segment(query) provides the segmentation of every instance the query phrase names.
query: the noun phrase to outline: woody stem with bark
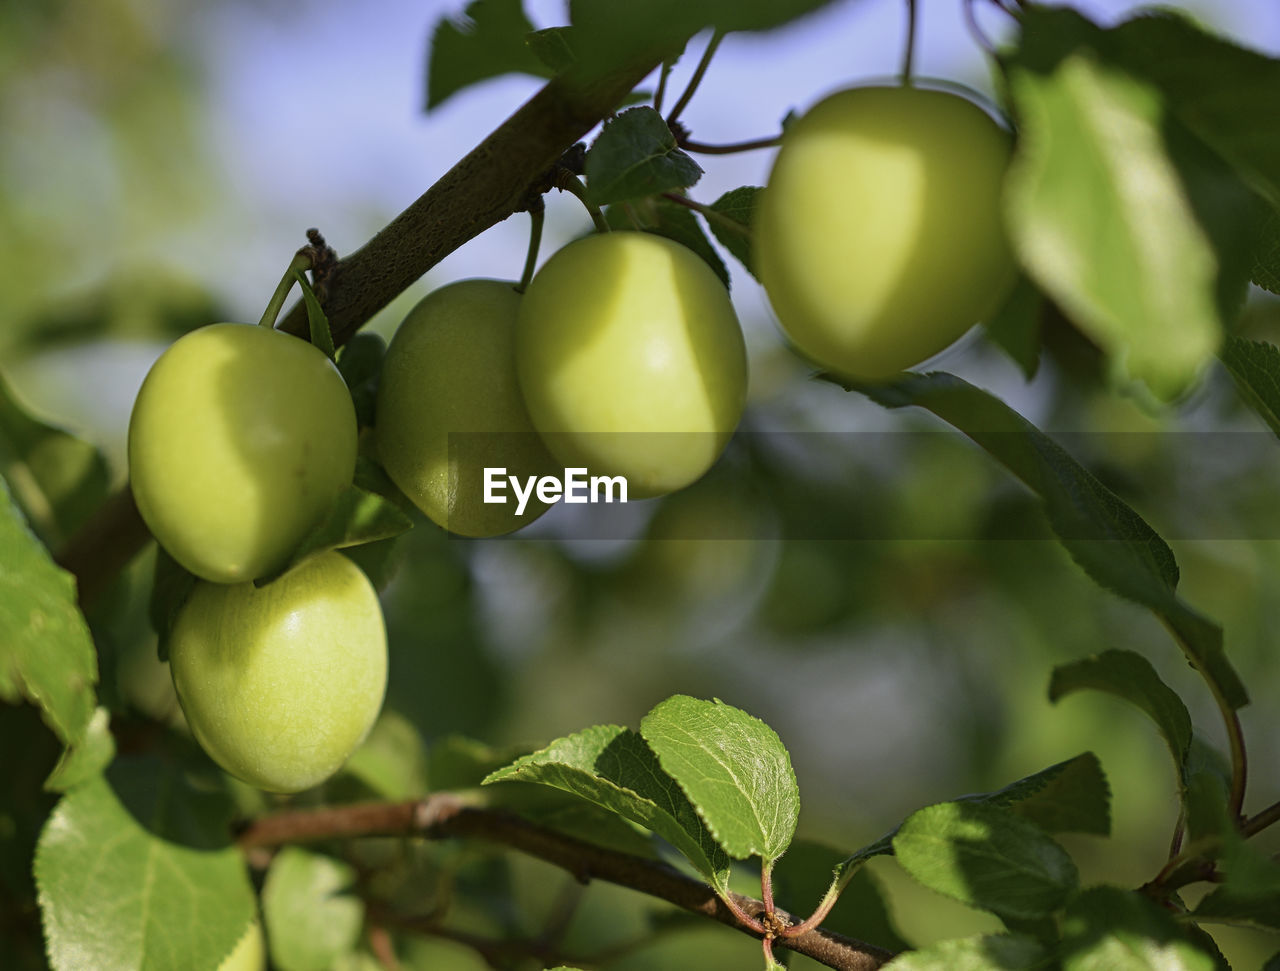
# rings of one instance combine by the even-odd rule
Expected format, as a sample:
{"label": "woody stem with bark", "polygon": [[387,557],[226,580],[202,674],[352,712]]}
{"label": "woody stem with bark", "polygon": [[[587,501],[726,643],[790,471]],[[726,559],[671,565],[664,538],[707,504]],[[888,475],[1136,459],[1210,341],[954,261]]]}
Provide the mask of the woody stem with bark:
{"label": "woody stem with bark", "polygon": [[[453,793],[437,793],[425,799],[399,803],[351,805],[324,809],[287,811],[253,820],[239,832],[237,841],[243,850],[297,843],[371,836],[416,837],[434,840],[473,839],[502,845],[563,868],[583,882],[600,879],[644,893],[684,909],[716,920],[757,938],[761,933],[738,918],[739,911],[755,925],[766,910],[764,902],[733,893],[724,901],[709,886],[685,876],[664,863],[596,846],[496,809],[472,805]],[[817,928],[803,935],[775,941],[840,971],[874,971],[893,957],[888,951]]]}

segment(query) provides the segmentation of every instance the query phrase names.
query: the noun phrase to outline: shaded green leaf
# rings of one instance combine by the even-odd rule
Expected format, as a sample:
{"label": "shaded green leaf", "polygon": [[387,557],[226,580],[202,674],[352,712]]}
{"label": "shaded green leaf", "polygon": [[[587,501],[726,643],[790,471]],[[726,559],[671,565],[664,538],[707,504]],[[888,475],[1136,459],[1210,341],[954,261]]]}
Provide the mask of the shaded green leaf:
{"label": "shaded green leaf", "polygon": [[1096,755],[1088,751],[1072,759],[1061,762],[994,792],[965,798],[965,801],[974,801],[1009,809],[1048,833],[1071,832],[1104,835],[1110,834],[1110,789]]}
{"label": "shaded green leaf", "polygon": [[434,790],[447,790],[479,787],[487,776],[511,764],[513,760],[527,754],[527,750],[496,749],[486,743],[459,735],[447,735],[432,742],[427,755],[427,776],[430,788]]}
{"label": "shaded green leaf", "polygon": [[1236,337],[1228,337],[1220,351],[1220,358],[1230,373],[1243,398],[1266,423],[1276,435],[1280,437],[1280,349],[1273,344]]}
{"label": "shaded green leaf", "polygon": [[988,336],[1020,369],[1027,381],[1034,377],[1039,367],[1041,340],[1040,321],[1044,306],[1044,297],[1025,274],[1020,274],[1012,290],[1000,308],[982,323]]}
{"label": "shaded green leaf", "polygon": [[1224,652],[1222,628],[1187,605],[1175,592],[1179,573],[1171,550],[1159,535],[1131,508],[1047,436],[997,398],[949,374],[938,372],[925,375],[913,375],[889,385],[862,385],[839,382],[892,409],[909,405],[923,407],[967,435],[1042,498],[1052,529],[1073,558],[1095,582],[1117,594],[1151,609],[1174,633],[1188,660],[1202,674],[1215,694],[1233,709],[1248,704],[1247,692]]}
{"label": "shaded green leaf", "polygon": [[1047,63],[1034,53],[1037,31],[1053,30],[1054,20],[1031,15],[1024,26],[1024,47],[1010,69],[1010,88],[1020,119],[1019,140],[1007,187],[1009,226],[1025,269],[1083,331],[1106,350],[1117,370],[1128,379],[1143,382],[1157,395],[1167,399],[1183,392],[1198,376],[1221,342],[1223,328],[1215,303],[1217,275],[1216,257],[1186,196],[1177,168],[1167,155],[1161,130],[1163,103],[1155,87],[1102,61],[1086,46],[1055,51]]}
{"label": "shaded green leaf", "polygon": [[1158,85],[1168,108],[1177,118],[1246,177],[1275,206],[1280,206],[1280,119],[1275,110],[1276,93],[1280,90],[1280,60],[1239,46],[1201,29],[1182,13],[1169,11],[1137,17],[1113,30],[1108,41],[1114,58]]}
{"label": "shaded green leaf", "polygon": [[1064,971],[1214,971],[1215,960],[1195,946],[1170,914],[1139,893],[1110,887],[1096,887],[1085,891],[1067,907],[1061,953]]}
{"label": "shaded green leaf", "polygon": [[1217,867],[1224,881],[1200,901],[1193,914],[1198,918],[1241,923],[1272,931],[1280,931],[1280,862],[1260,851],[1252,844],[1231,834]]}
{"label": "shaded green leaf", "polygon": [[596,845],[646,859],[661,859],[657,845],[648,828],[630,821],[627,817],[574,793],[543,785],[531,786],[511,783],[491,787],[489,805],[512,812],[541,826]]}
{"label": "shaded green leaf", "polygon": [[116,750],[115,741],[110,729],[110,718],[107,709],[100,706],[94,712],[86,731],[80,741],[65,750],[43,786],[47,790],[61,792],[70,790],[102,773],[114,758]]}
{"label": "shaded green leaf", "polygon": [[692,211],[685,207],[665,199],[642,200],[631,206],[611,205],[605,212],[606,220],[616,229],[633,229],[632,213],[636,214],[640,229],[672,240],[686,247],[703,259],[726,287],[730,287],[730,278],[724,263],[706,236]]}
{"label": "shaded green leaf", "polygon": [[1148,660],[1134,652],[1121,650],[1109,650],[1100,654],[1056,667],[1052,675],[1049,690],[1049,700],[1056,702],[1066,695],[1080,690],[1091,689],[1111,694],[1136,706],[1147,714],[1156,725],[1173,758],[1180,785],[1184,785],[1187,759],[1192,739],[1192,726],[1189,712],[1179,696],[1163,682]]}
{"label": "shaded green leaf", "polygon": [[[878,882],[868,868],[860,868],[847,883],[834,906],[822,923],[823,928],[896,952],[910,947],[895,926]],[[777,863],[773,875],[774,900],[800,919],[812,912],[828,891],[841,855],[829,846],[802,838],[795,840]]]}
{"label": "shaded green leaf", "polygon": [[525,14],[521,0],[472,0],[461,17],[446,16],[438,22],[432,35],[427,72],[427,111],[436,108],[455,93],[475,83],[510,73],[522,73],[540,77],[551,77],[553,73],[539,58],[525,41],[534,28]]}
{"label": "shaded green leaf", "polygon": [[331,361],[335,361],[336,351],[329,322],[317,297],[301,269],[294,269],[293,273],[300,287],[303,296],[308,318],[310,342],[324,353]]}
{"label": "shaded green leaf", "polygon": [[719,700],[707,701],[678,694],[655,706],[642,720],[640,730],[666,772],[677,781],[717,841],[729,855],[740,859],[756,854],[769,864],[782,855],[794,835],[799,813],[799,793],[789,754],[774,730],[760,720]]}
{"label": "shaded green leaf", "polygon": [[577,795],[655,832],[687,857],[694,866],[717,890],[727,890],[729,861],[678,784],[663,769],[653,751],[639,734],[621,726],[596,726],[555,741],[548,746],[486,776],[484,784],[508,781],[525,781],[548,785]]}
{"label": "shaded green leaf", "polygon": [[400,535],[413,527],[413,520],[405,510],[398,491],[380,467],[368,459],[360,458],[357,462],[355,481],[339,495],[323,520],[310,531],[285,565],[279,571],[255,580],[255,584],[262,586],[281,576],[308,558],[327,551],[372,543]]}
{"label": "shaded green leaf", "polygon": [[54,564],[43,546],[27,528],[20,511],[14,505],[4,481],[0,479],[0,700],[16,702],[24,698],[41,708],[43,720],[66,746],[81,742],[96,707],[94,686],[97,680],[97,656],[86,622],[78,607],[74,579]]}
{"label": "shaded green leaf", "polygon": [[106,497],[109,484],[109,473],[104,458],[95,447],[63,430],[36,419],[19,403],[5,381],[0,376],[0,474],[8,483],[13,495],[34,531],[46,545],[55,549],[71,537]]}
{"label": "shaded green leaf", "polygon": [[343,773],[356,777],[381,798],[399,801],[423,796],[428,792],[427,757],[426,747],[421,735],[411,722],[394,710],[389,708],[383,710],[368,736],[343,767]]}
{"label": "shaded green leaf", "polygon": [[106,775],[94,778],[63,797],[41,833],[34,866],[50,961],[55,971],[167,971],[174,968],[214,967],[239,941],[255,916],[255,898],[241,853],[228,837],[232,806],[223,794],[194,789],[179,766],[153,759],[118,759]]}
{"label": "shaded green leaf", "polygon": [[1280,210],[1272,209],[1267,215],[1260,229],[1255,248],[1251,279],[1256,285],[1274,294],[1280,294]]}
{"label": "shaded green leaf", "polygon": [[1017,919],[1033,919],[1047,916],[1062,906],[1076,890],[1078,877],[1075,865],[1063,849],[1035,825],[998,806],[966,801],[939,804],[917,811],[902,824],[893,840],[893,848],[900,865],[921,884],[976,908]]}
{"label": "shaded green leaf", "polygon": [[1192,840],[1208,838],[1226,838],[1235,832],[1235,825],[1228,807],[1232,773],[1230,763],[1224,755],[1197,735],[1193,734],[1186,762],[1183,798],[1187,836]]}
{"label": "shaded green leaf", "polygon": [[338,352],[336,363],[353,399],[359,427],[364,428],[374,425],[377,392],[381,371],[382,360],[387,346],[386,342],[379,334],[362,331],[353,336]]}
{"label": "shaded green leaf", "polygon": [[752,239],[749,231],[754,215],[754,210],[760,187],[742,186],[724,194],[713,203],[710,208],[738,225],[747,228],[747,232],[740,231],[734,226],[709,218],[708,224],[716,238],[748,271],[752,276],[756,277],[752,254]]}
{"label": "shaded green leaf", "polygon": [[941,941],[923,949],[902,954],[890,961],[884,968],[894,971],[1030,971],[1046,967],[1048,956],[1043,946],[1033,938],[1017,935],[984,935],[974,937]]}
{"label": "shaded green leaf", "polygon": [[157,651],[159,660],[164,663],[168,661],[169,638],[174,624],[183,606],[197,583],[197,577],[185,569],[161,546],[157,544],[148,611],[150,623],[157,636]]}
{"label": "shaded green leaf", "polygon": [[364,903],[349,891],[354,884],[355,872],[352,867],[327,856],[298,847],[286,846],[277,853],[268,869],[262,893],[262,907],[272,964],[282,971],[329,971],[338,957],[354,948],[360,936],[364,913]]}
{"label": "shaded green leaf", "polygon": [[562,73],[574,64],[576,58],[572,45],[573,27],[554,27],[532,31],[524,39],[530,51],[553,75]]}
{"label": "shaded green leaf", "polygon": [[650,107],[642,106],[626,110],[607,121],[587,153],[584,170],[587,181],[587,198],[594,206],[615,203],[691,186],[702,176],[702,168],[686,153],[677,147],[675,138],[660,114]]}

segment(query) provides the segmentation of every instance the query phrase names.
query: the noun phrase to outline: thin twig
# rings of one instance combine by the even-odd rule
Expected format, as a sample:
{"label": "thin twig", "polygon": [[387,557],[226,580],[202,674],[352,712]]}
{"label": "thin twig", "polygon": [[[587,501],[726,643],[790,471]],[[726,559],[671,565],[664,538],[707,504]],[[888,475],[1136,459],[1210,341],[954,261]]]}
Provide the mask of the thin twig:
{"label": "thin twig", "polygon": [[692,98],[705,74],[711,60],[724,37],[724,32],[716,31],[711,38],[685,90],[667,118],[667,122],[669,126],[675,123]]}
{"label": "thin twig", "polygon": [[782,134],[772,137],[740,142],[717,145],[702,143],[687,138],[680,141],[680,147],[696,153],[717,155],[726,154],[731,154],[775,147],[781,143]]}

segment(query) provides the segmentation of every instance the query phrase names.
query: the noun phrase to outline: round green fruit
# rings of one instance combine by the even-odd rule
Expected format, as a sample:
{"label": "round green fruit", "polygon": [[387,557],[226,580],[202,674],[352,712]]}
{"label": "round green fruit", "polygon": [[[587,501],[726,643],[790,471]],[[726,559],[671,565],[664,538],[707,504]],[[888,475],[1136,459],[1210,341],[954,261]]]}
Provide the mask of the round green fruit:
{"label": "round green fruit", "polygon": [[626,477],[629,499],[677,491],[700,477],[721,454],[742,415],[748,383],[744,339],[725,287],[705,263],[687,248],[659,236],[635,232],[610,232],[575,241],[552,256],[531,281],[520,307],[516,351],[518,377],[533,423],[556,458],[566,467],[585,467],[593,474]]}
{"label": "round green fruit", "polygon": [[195,330],[171,345],[150,369],[134,405],[129,427],[128,452],[131,485],[139,511],[158,542],[187,570],[208,581],[237,584],[278,570],[351,480],[355,469],[357,430],[354,409],[346,385],[331,361],[312,344],[271,328],[222,322]]}
{"label": "round green fruit", "polygon": [[341,554],[330,552],[313,557],[266,586],[197,583],[177,617],[169,642],[171,671],[180,703],[193,734],[208,754],[228,772],[261,789],[288,793],[310,788],[336,772],[364,738],[380,711],[386,686],[387,654],[385,627],[376,591],[361,570]]}
{"label": "round green fruit", "polygon": [[767,185],[760,197],[753,229],[757,270],[782,329],[802,354],[834,372],[864,380],[885,380],[946,348],[978,321],[996,310],[1015,280],[1015,266],[1001,220],[1001,190],[1011,151],[1011,136],[977,105],[955,94],[912,87],[862,87],[833,94],[787,128]]}
{"label": "round green fruit", "polygon": [[454,533],[469,536],[493,536],[513,531],[536,519],[548,507],[532,499],[521,514],[507,489],[505,503],[485,503],[485,468],[504,469],[506,476],[542,476],[552,474],[555,464],[532,425],[518,385],[515,362],[515,328],[521,300],[512,283],[480,279],[459,281],[432,292],[413,308],[394,335],[384,359],[377,400],[375,431],[377,455],[392,479],[432,521]]}

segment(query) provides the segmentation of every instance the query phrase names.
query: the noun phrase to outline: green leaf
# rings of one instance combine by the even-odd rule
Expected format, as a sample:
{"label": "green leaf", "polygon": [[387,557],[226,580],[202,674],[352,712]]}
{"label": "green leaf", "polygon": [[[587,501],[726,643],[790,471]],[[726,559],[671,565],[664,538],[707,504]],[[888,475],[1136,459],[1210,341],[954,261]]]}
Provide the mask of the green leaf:
{"label": "green leaf", "polygon": [[255,916],[255,900],[241,852],[229,839],[230,803],[223,794],[193,789],[179,766],[153,759],[118,759],[106,775],[94,778],[64,796],[44,828],[37,849],[34,867],[50,962],[55,971],[167,971],[174,968],[211,968],[232,951]]}
{"label": "green leaf", "polygon": [[887,971],[981,971],[1030,971],[1046,967],[1047,955],[1042,944],[1032,938],[1018,935],[984,935],[974,937],[941,941],[923,949],[901,954],[884,966]]}
{"label": "green leaf", "polygon": [[339,351],[335,362],[351,394],[360,429],[374,426],[377,391],[380,378],[382,361],[387,347],[386,341],[376,333],[361,331],[353,336]]}
{"label": "green leaf", "polygon": [[1204,839],[1226,839],[1237,831],[1228,805],[1232,774],[1229,761],[1220,752],[1197,735],[1193,735],[1187,756],[1183,797],[1187,838],[1193,841]]}
{"label": "green leaf", "polygon": [[1275,110],[1276,91],[1280,91],[1280,60],[1243,48],[1202,30],[1181,13],[1164,12],[1135,18],[1112,31],[1109,42],[1114,58],[1158,85],[1168,109],[1195,134],[1245,176],[1247,181],[1275,206],[1280,206],[1280,119]]}
{"label": "green leaf", "polygon": [[15,499],[35,532],[46,545],[55,549],[72,536],[107,496],[109,473],[104,458],[96,448],[65,431],[36,419],[19,403],[4,380],[0,377],[0,476],[7,481]]}
{"label": "green leaf", "polygon": [[1112,887],[1096,887],[1085,891],[1067,907],[1061,955],[1064,971],[1214,971],[1214,960],[1190,942],[1173,917],[1141,894]]}
{"label": "green leaf", "polygon": [[650,107],[641,106],[626,110],[607,121],[587,153],[584,170],[587,181],[587,198],[590,203],[601,206],[692,186],[702,176],[702,168],[686,153],[677,147],[675,138],[660,114]]}
{"label": "green leaf", "polygon": [[323,520],[310,531],[285,565],[277,572],[255,580],[255,584],[262,586],[283,575],[306,559],[326,551],[367,544],[400,535],[413,527],[413,520],[394,496],[398,493],[382,469],[367,458],[359,458],[357,462],[355,481],[339,495]]}
{"label": "green leaf", "polygon": [[436,108],[455,93],[478,82],[510,73],[522,73],[545,78],[554,75],[525,41],[534,28],[524,13],[521,0],[473,0],[459,19],[447,16],[439,20],[432,36],[427,74],[427,111]]}
{"label": "green leaf", "polygon": [[96,707],[94,687],[97,680],[97,656],[86,622],[78,607],[74,579],[54,564],[45,549],[27,528],[4,483],[0,479],[0,699],[12,703],[25,698],[40,708],[44,721],[65,745],[76,745],[83,738]]}
{"label": "green leaf", "polygon": [[958,801],[973,801],[1008,809],[1048,833],[1069,832],[1110,835],[1110,789],[1096,755],[1089,752],[1054,765],[994,792],[968,797]]}
{"label": "green leaf", "polygon": [[1192,726],[1189,712],[1180,697],[1162,681],[1149,661],[1132,651],[1109,650],[1100,654],[1056,667],[1052,675],[1049,690],[1050,701],[1056,702],[1066,695],[1081,690],[1090,689],[1109,693],[1138,707],[1152,719],[1169,748],[1181,786],[1186,784],[1186,765],[1192,739]]}
{"label": "green leaf", "polygon": [[1159,398],[1174,398],[1192,384],[1221,343],[1223,327],[1215,304],[1217,267],[1214,253],[1185,194],[1177,169],[1166,153],[1161,129],[1163,108],[1159,92],[1152,85],[1100,61],[1087,47],[1055,52],[1049,63],[1027,50],[1045,42],[1034,35],[1057,21],[1030,16],[1025,23],[1024,47],[1010,69],[1010,88],[1020,119],[1018,147],[1009,173],[1007,191],[1009,226],[1024,268],[1085,333],[1103,348],[1124,378],[1144,382]]}
{"label": "green leaf", "polygon": [[662,769],[657,757],[638,733],[619,726],[602,725],[556,740],[548,746],[486,776],[484,785],[506,781],[534,782],[571,792],[653,831],[686,856],[694,866],[719,892],[728,890],[729,861],[678,784]]}
{"label": "green leaf", "polygon": [[1133,510],[1047,436],[997,398],[947,373],[910,376],[890,385],[843,384],[888,407],[921,406],[960,430],[993,456],[1042,499],[1053,530],[1072,557],[1097,584],[1150,609],[1172,630],[1185,654],[1225,704],[1236,710],[1248,703],[1247,691],[1224,653],[1222,629],[1177,597],[1178,567],[1170,549],[1154,530]]}
{"label": "green leaf", "polygon": [[533,54],[553,75],[557,75],[569,69],[577,61],[572,47],[573,27],[553,27],[530,32],[525,38],[526,45]]}
{"label": "green leaf", "polygon": [[381,714],[368,736],[343,767],[342,772],[358,779],[381,798],[396,801],[424,796],[428,792],[426,747],[421,735],[411,722],[393,709],[387,708]]}
{"label": "green leaf", "polygon": [[1262,971],[1280,971],[1280,952],[1278,952],[1270,958],[1263,967]]}
{"label": "green leaf", "polygon": [[617,813],[579,795],[553,787],[506,784],[493,787],[489,804],[495,808],[507,810],[541,826],[599,846],[646,859],[661,859],[656,843],[648,829]]}
{"label": "green leaf", "polygon": [[1078,877],[1075,865],[1063,849],[1035,825],[998,806],[964,801],[938,804],[918,811],[903,823],[893,841],[893,849],[901,866],[922,885],[974,907],[1014,919],[1044,918],[1063,906],[1077,888]]}
{"label": "green leaf", "polygon": [[160,662],[167,662],[170,634],[180,612],[199,579],[183,567],[157,543],[151,595],[148,606],[149,621],[157,636],[157,651]]}
{"label": "green leaf", "polygon": [[353,949],[359,940],[365,907],[360,899],[349,892],[355,880],[354,868],[330,857],[297,847],[287,846],[277,853],[268,870],[262,892],[262,906],[272,964],[282,971],[328,971],[341,955]]}
{"label": "green leaf", "polygon": [[1230,373],[1242,397],[1266,423],[1276,435],[1280,437],[1280,349],[1273,344],[1236,337],[1229,337],[1220,351],[1220,358]]}
{"label": "green leaf", "polygon": [[[896,952],[910,947],[895,927],[879,883],[868,869],[862,868],[855,873],[841,892],[835,905],[822,923],[823,928]],[[801,919],[811,913],[828,892],[840,855],[835,849],[817,842],[801,838],[795,840],[777,863],[773,875],[775,901]]]}
{"label": "green leaf", "polygon": [[1259,236],[1255,245],[1254,260],[1251,276],[1252,283],[1274,294],[1280,294],[1280,210],[1272,209],[1267,215],[1259,232]]}
{"label": "green leaf", "polygon": [[1034,377],[1039,367],[1041,342],[1040,321],[1044,306],[1044,297],[1025,274],[1020,274],[1011,292],[999,309],[983,325],[989,338],[1015,362],[1028,381]]}
{"label": "green leaf", "polygon": [[427,759],[427,778],[431,790],[449,790],[479,787],[487,776],[509,765],[514,759],[527,754],[527,749],[516,751],[496,749],[483,742],[459,735],[448,735],[434,741],[430,747]]}
{"label": "green leaf", "polygon": [[1260,851],[1252,844],[1237,837],[1229,839],[1218,866],[1224,882],[1201,900],[1194,913],[1197,918],[1245,924],[1267,930],[1280,931],[1280,862]]}
{"label": "green leaf", "polygon": [[666,772],[677,781],[717,841],[730,856],[741,859],[756,854],[769,864],[784,853],[794,834],[799,814],[799,793],[789,754],[774,730],[760,720],[719,700],[707,701],[678,694],[655,706],[642,720],[640,730]]}
{"label": "green leaf", "polygon": [[[754,216],[754,210],[760,187],[742,186],[724,194],[711,205],[711,209],[749,230]],[[752,240],[749,232],[744,233],[713,219],[708,219],[708,224],[716,238],[748,271],[752,276],[756,277],[752,254]]]}
{"label": "green leaf", "polygon": [[95,711],[81,740],[65,750],[44,785],[45,790],[61,792],[68,791],[101,774],[114,758],[116,750],[114,737],[109,728],[110,717],[107,709],[100,706]]}
{"label": "green leaf", "polygon": [[336,351],[329,322],[319,301],[301,269],[294,269],[293,273],[301,289],[308,316],[310,342],[324,353],[331,361],[335,360]]}
{"label": "green leaf", "polygon": [[[730,287],[730,278],[724,263],[706,236],[692,211],[686,207],[664,199],[659,198],[651,200],[642,200],[629,207],[639,220],[641,230],[670,239],[686,247],[703,259],[726,287]],[[613,228],[626,230],[633,227],[631,217],[624,205],[612,205],[605,212],[606,219]]]}

